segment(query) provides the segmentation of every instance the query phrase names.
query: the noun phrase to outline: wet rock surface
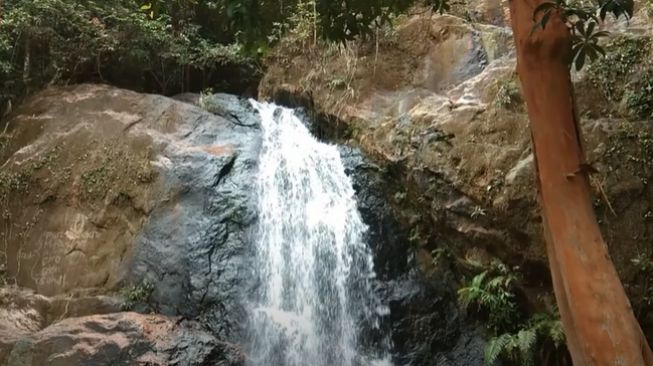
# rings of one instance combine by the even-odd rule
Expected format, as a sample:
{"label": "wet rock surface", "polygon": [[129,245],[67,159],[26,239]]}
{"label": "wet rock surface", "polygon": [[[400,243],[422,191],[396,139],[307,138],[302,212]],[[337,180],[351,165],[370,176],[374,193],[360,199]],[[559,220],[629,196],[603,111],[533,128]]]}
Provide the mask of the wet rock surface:
{"label": "wet rock surface", "polygon": [[[213,331],[223,336],[233,336],[234,328],[244,322],[241,299],[244,295],[244,282],[248,276],[244,261],[251,239],[251,226],[255,222],[257,209],[253,196],[260,137],[258,116],[247,102],[230,95],[216,95],[210,98],[211,107],[216,114],[221,113],[225,118],[209,117],[200,128],[194,127],[181,131],[184,137],[184,145],[170,145],[165,151],[158,165],[166,183],[172,187],[169,199],[154,210],[135,244],[137,249],[132,260],[130,276],[137,281],[147,281],[155,285],[149,303],[164,314],[207,317],[207,322]],[[188,146],[205,146],[204,151],[192,150]]]}
{"label": "wet rock surface", "polygon": [[370,161],[358,149],[342,145],[340,151],[347,174],[351,177],[357,194],[358,206],[364,221],[368,226],[368,240],[374,253],[375,271],[378,277],[377,288],[384,304],[389,307],[390,314],[382,320],[382,333],[389,334],[392,345],[393,361],[398,365],[448,365],[483,365],[484,339],[470,324],[457,305],[456,292],[447,276],[438,277],[435,273],[429,277],[420,271],[414,248],[410,246],[409,235],[399,222],[398,215],[387,199],[389,172]]}
{"label": "wet rock surface", "polygon": [[[231,342],[239,342],[245,318],[243,299],[250,290],[248,259],[251,255],[252,228],[256,220],[255,175],[261,135],[258,116],[247,101],[230,95],[203,96],[185,95],[172,99],[95,85],[84,85],[43,91],[24,104],[12,121],[3,151],[3,210],[9,213],[0,232],[8,246],[2,252],[5,265],[2,280],[7,284],[0,293],[0,365],[64,365],[239,365],[245,356]],[[467,329],[457,309],[454,293],[446,280],[425,280],[415,269],[418,262],[404,226],[399,224],[395,207],[387,200],[388,182],[393,172],[375,165],[357,149],[343,146],[339,150],[356,189],[361,213],[369,228],[368,240],[374,252],[379,292],[393,312],[383,321],[396,347],[396,360],[401,364],[426,365],[436,359],[439,364],[474,365],[477,349],[457,355],[455,348],[466,342],[483,342]],[[130,309],[161,315],[146,315],[121,312]]]}
{"label": "wet rock surface", "polygon": [[390,309],[390,323],[392,327],[392,337],[395,348],[397,365],[484,365],[483,357],[485,344],[483,337],[470,326],[456,303],[455,291],[442,280],[424,278],[423,274],[414,271],[404,276],[386,283],[387,299]]}

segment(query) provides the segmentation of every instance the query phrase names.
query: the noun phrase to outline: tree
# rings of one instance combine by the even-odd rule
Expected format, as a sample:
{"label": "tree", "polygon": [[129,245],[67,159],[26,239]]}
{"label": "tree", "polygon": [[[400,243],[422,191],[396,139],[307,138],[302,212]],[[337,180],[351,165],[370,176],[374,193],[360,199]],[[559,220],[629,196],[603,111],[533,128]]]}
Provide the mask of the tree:
{"label": "tree", "polygon": [[[634,316],[632,309],[601,234],[592,206],[589,179],[592,169],[585,161],[569,69],[572,60],[581,68],[586,56],[573,52],[579,50],[573,43],[575,34],[571,32],[562,6],[551,6],[541,0],[511,0],[510,5],[511,22],[517,53],[517,69],[529,116],[539,192],[539,198],[550,267],[556,297],[574,365],[653,365],[653,355]],[[543,28],[533,32],[537,18]],[[549,7],[548,11],[537,14],[536,10]]]}

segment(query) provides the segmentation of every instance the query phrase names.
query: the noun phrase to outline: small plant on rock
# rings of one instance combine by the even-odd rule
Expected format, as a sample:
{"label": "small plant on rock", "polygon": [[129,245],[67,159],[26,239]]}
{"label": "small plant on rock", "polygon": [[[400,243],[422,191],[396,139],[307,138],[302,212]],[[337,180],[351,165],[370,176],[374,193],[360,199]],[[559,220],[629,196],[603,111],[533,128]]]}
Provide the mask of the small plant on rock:
{"label": "small plant on rock", "polygon": [[492,336],[486,346],[485,351],[485,360],[487,365],[493,365],[500,359],[511,364],[528,366],[538,364],[555,365],[566,356],[564,345],[565,341],[563,329],[556,310],[542,314],[538,313],[529,317],[520,309],[517,299],[516,284],[519,278],[515,272],[500,262],[494,261],[485,271],[473,277],[469,283],[458,291],[459,299],[465,309],[475,308],[477,313],[485,316],[486,326]]}
{"label": "small plant on rock", "polygon": [[499,82],[499,86],[496,97],[495,101],[495,105],[500,108],[509,109],[513,109],[522,102],[519,86],[517,81],[515,77],[510,78]]}
{"label": "small plant on rock", "polygon": [[133,284],[126,287],[122,289],[121,294],[124,298],[124,302],[122,306],[123,310],[134,310],[138,305],[145,304],[149,301],[151,295],[154,289],[154,285],[147,280],[143,280],[141,283]]}
{"label": "small plant on rock", "polygon": [[517,279],[516,275],[506,266],[499,262],[494,262],[489,269],[475,276],[468,285],[458,290],[459,301],[466,310],[472,307],[476,308],[477,312],[487,314],[487,323],[490,328],[495,331],[500,331],[504,329],[509,328],[518,316],[517,307],[513,290],[514,283]]}

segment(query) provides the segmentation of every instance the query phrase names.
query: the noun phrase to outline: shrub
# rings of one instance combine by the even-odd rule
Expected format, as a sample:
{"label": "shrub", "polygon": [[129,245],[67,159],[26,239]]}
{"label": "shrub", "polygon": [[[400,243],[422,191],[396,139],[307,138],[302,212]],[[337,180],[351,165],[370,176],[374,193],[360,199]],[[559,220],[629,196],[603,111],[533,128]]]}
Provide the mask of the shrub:
{"label": "shrub", "polygon": [[506,329],[510,329],[518,316],[517,307],[513,290],[513,285],[517,278],[504,264],[494,262],[491,268],[472,278],[471,282],[466,286],[458,290],[459,300],[464,309],[468,309],[472,306],[476,307],[477,311],[487,314],[488,320],[487,325],[494,331],[500,331]]}
{"label": "shrub", "polygon": [[139,305],[147,305],[147,304],[154,289],[154,285],[150,282],[144,279],[141,283],[133,284],[122,289],[120,294],[124,297],[124,302],[122,306],[123,310],[133,310]]}
{"label": "shrub", "polygon": [[531,316],[525,315],[518,305],[515,285],[519,277],[504,264],[497,262],[493,262],[488,269],[473,277],[469,283],[458,291],[460,304],[467,309],[475,307],[477,313],[486,315],[486,326],[492,336],[485,349],[485,360],[487,365],[493,365],[499,359],[510,362],[510,364],[533,365],[538,361],[543,362],[555,361],[565,355],[564,348],[565,339],[563,329],[556,310],[543,314],[539,313]]}
{"label": "shrub", "polygon": [[[556,349],[565,345],[565,337],[561,322],[556,315],[548,314],[536,314],[524,325],[518,331],[511,333],[504,333],[491,339],[488,343],[485,350],[485,361],[487,365],[493,365],[500,358],[506,359],[520,365],[536,365],[535,361],[537,356],[536,351],[543,348],[546,352],[550,352],[543,346],[547,342]],[[548,355],[543,355],[542,359],[549,359]]]}
{"label": "shrub", "polygon": [[[622,99],[628,90],[634,90],[635,85],[628,85],[629,81],[643,68],[647,68],[647,57],[650,51],[651,45],[650,39],[646,37],[627,35],[623,35],[612,38],[605,46],[606,56],[592,63],[587,70],[587,75],[593,86],[599,89],[607,101],[613,103],[619,103]],[[633,105],[637,105],[640,103],[633,100]]]}
{"label": "shrub", "polygon": [[0,32],[0,77],[2,89],[0,96],[0,106],[5,106],[7,100],[15,100],[46,85],[72,82],[101,81],[136,89],[167,94],[187,90],[191,71],[200,69],[203,78],[228,65],[242,65],[255,71],[255,61],[245,54],[243,47],[225,32],[219,29],[207,34],[202,32],[200,25],[194,22],[193,6],[201,6],[190,1],[182,11],[152,13],[140,10],[140,1],[127,0],[84,1],[80,0],[14,0],[6,2]]}
{"label": "shrub", "polygon": [[516,77],[512,76],[511,78],[500,81],[498,85],[498,90],[495,101],[496,106],[501,108],[510,109],[514,108],[522,102],[521,94],[519,86]]}

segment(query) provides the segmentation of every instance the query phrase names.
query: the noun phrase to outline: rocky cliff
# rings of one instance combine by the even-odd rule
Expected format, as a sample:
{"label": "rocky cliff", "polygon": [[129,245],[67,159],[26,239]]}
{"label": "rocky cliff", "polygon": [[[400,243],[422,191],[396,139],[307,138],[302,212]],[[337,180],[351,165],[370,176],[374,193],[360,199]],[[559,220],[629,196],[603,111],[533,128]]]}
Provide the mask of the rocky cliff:
{"label": "rocky cliff", "polygon": [[[357,145],[393,176],[387,180],[386,195],[400,214],[404,228],[412,232],[418,260],[426,273],[437,271],[432,253],[443,250],[453,253],[462,272],[468,264],[486,264],[494,258],[519,268],[529,303],[538,309],[542,295],[551,293],[537,201],[527,116],[520,94],[508,17],[501,2],[477,1],[452,11],[460,16],[417,12],[402,19],[370,40],[351,42],[347,48],[323,45],[300,51],[289,38],[268,60],[268,71],[260,86],[260,98],[308,108],[321,122],[320,129],[325,136]],[[646,318],[648,298],[644,263],[651,263],[653,191],[650,186],[653,94],[641,85],[650,85],[651,27],[647,13],[640,11],[632,22],[609,22],[606,26],[613,34],[605,43],[608,56],[594,63],[583,73],[574,73],[588,162],[599,172],[592,176],[596,211],[612,255],[641,319]]]}
{"label": "rocky cliff", "polygon": [[[180,95],[176,99],[136,93],[97,84],[48,89],[32,97],[15,112],[2,136],[0,181],[2,283],[0,291],[0,365],[240,365],[248,358],[239,345],[246,316],[243,300],[254,289],[248,268],[253,248],[252,227],[258,218],[254,185],[261,138],[260,119],[246,100],[230,95]],[[397,360],[417,364],[468,365],[481,364],[483,339],[467,324],[456,303],[453,288],[447,279],[432,281],[416,269],[407,234],[398,223],[398,216],[386,199],[387,172],[369,161],[358,149],[341,146],[341,154],[357,191],[360,212],[369,226],[368,239],[375,254],[375,264],[378,274],[377,291],[392,310],[382,326],[383,334],[368,334],[370,340],[390,334]]]}

